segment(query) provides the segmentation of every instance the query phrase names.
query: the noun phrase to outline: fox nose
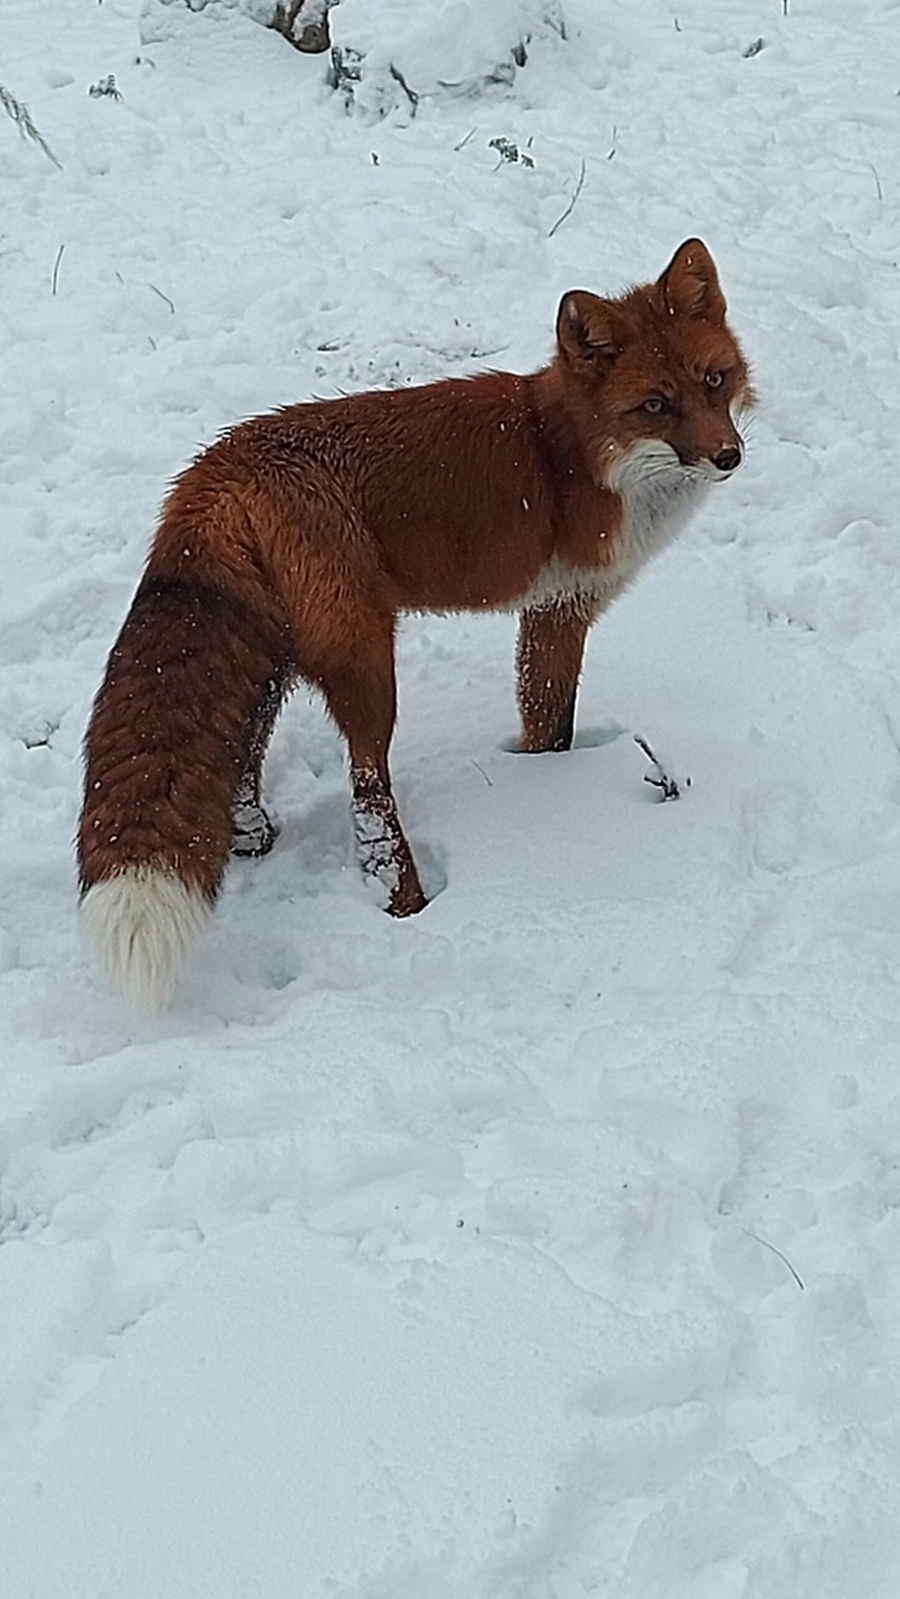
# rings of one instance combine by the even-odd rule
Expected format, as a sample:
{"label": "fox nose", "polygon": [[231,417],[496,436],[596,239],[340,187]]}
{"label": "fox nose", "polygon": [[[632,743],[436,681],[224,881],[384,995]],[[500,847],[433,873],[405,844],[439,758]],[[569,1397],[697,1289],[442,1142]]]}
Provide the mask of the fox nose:
{"label": "fox nose", "polygon": [[732,472],[741,462],[741,452],[738,447],[732,446],[721,450],[712,457],[713,465],[722,472]]}

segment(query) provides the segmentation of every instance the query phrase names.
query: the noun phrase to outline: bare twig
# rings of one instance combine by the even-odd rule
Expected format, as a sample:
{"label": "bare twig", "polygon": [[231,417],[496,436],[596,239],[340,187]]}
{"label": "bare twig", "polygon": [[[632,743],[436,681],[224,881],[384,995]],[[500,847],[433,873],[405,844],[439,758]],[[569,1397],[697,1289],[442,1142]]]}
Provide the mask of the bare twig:
{"label": "bare twig", "polygon": [[801,1291],[805,1291],[805,1284],[801,1277],[785,1254],[773,1244],[747,1228],[742,1228],[745,1234],[776,1255],[788,1269]]}
{"label": "bare twig", "polygon": [[158,288],[155,284],[148,282],[147,286],[161,299],[169,306],[171,314],[175,315],[176,307],[172,300]]}
{"label": "bare twig", "polygon": [[52,270],[51,285],[52,296],[56,297],[57,293],[59,272],[61,261],[65,248],[65,244],[61,243],[57,252]]}
{"label": "bare twig", "polygon": [[391,77],[397,82],[407,97],[413,117],[416,114],[420,98],[418,92],[412,89],[399,69],[391,62],[389,69]]}
{"label": "bare twig", "polygon": [[873,163],[868,164],[875,180],[876,190],[879,202],[883,202],[884,197],[883,190],[879,175],[877,170]]}
{"label": "bare twig", "polygon": [[488,786],[494,786],[493,781],[485,771],[478,761],[471,757],[471,763],[479,772],[487,785]]}
{"label": "bare twig", "polygon": [[[678,783],[666,770],[656,756],[646,740],[639,735],[633,735],[633,739],[652,766],[655,775],[644,775],[644,781],[660,791],[660,797],[663,802],[680,798],[680,789]],[[685,780],[685,787],[690,787],[690,777]]]}
{"label": "bare twig", "polygon": [[495,149],[498,154],[498,162],[493,170],[497,171],[503,163],[516,163],[521,162],[525,167],[533,169],[535,164],[533,158],[526,152],[521,151],[515,143],[503,137],[494,137],[489,142],[489,148]]}
{"label": "bare twig", "polygon": [[473,126],[469,131],[453,148],[455,153],[461,151],[475,134],[475,129]]}
{"label": "bare twig", "polygon": [[88,93],[91,98],[108,97],[120,102],[123,97],[117,86],[114,73],[110,73],[96,83],[89,86]]}
{"label": "bare twig", "polygon": [[17,126],[22,137],[30,139],[37,144],[58,170],[62,170],[62,165],[36,127],[25,104],[19,101],[0,83],[0,103]]}
{"label": "bare twig", "polygon": [[551,238],[574,209],[584,184],[586,172],[586,162],[582,157],[579,176],[571,201],[566,208],[548,232],[547,237]]}

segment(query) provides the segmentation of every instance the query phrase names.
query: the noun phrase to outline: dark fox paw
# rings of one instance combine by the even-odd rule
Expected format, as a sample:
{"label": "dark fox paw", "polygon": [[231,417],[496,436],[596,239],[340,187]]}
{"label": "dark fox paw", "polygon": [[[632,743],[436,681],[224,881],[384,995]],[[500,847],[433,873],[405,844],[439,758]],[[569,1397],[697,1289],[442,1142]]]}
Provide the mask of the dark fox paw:
{"label": "dark fox paw", "polygon": [[231,849],[233,855],[244,858],[257,858],[268,854],[276,840],[279,830],[262,807],[254,804],[242,804],[235,807],[233,818],[234,826]]}

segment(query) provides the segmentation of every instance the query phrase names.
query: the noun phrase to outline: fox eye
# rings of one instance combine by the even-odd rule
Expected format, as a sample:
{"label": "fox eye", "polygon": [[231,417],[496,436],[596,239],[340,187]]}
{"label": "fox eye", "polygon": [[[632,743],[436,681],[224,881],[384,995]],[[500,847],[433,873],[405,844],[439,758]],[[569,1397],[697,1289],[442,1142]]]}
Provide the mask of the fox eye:
{"label": "fox eye", "polygon": [[649,396],[643,403],[641,409],[645,412],[652,415],[659,415],[665,412],[668,408],[666,400],[661,396]]}
{"label": "fox eye", "polygon": [[705,381],[706,386],[710,389],[717,389],[721,387],[724,381],[724,373],[721,371],[711,371],[706,374]]}

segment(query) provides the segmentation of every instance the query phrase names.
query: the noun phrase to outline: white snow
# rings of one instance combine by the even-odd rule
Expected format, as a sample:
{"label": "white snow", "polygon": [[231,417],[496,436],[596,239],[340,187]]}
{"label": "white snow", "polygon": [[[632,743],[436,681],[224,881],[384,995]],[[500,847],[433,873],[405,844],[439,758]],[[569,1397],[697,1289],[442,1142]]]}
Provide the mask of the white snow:
{"label": "white snow", "polygon": [[[2,0],[0,81],[28,107],[62,172],[1,113],[0,492],[4,509],[0,722],[0,1593],[11,1599],[897,1599],[900,1577],[900,531],[896,477],[900,416],[900,8],[891,1],[748,0],[565,0],[569,38],[537,36],[511,82],[366,120],[325,86],[325,58],[303,57],[234,8],[183,17],[166,41],[139,44],[136,0]],[[400,646],[396,792],[431,905],[402,924],[381,914],[353,866],[344,751],[318,705],[299,693],[277,729],[266,785],[284,825],[270,856],[231,865],[224,895],[164,1019],[136,1019],[95,975],[81,951],[71,845],[80,795],[79,744],[106,655],[128,605],[166,482],[219,427],[278,402],[495,366],[528,371],[547,357],[559,294],[580,285],[602,292],[657,273],[689,235],[709,243],[763,396],[743,467],[598,624],[589,644],[575,750],[567,756],[514,757],[511,616],[409,621]],[[657,804],[635,732],[693,781],[677,804]],[[494,137],[529,152],[535,166],[498,158]],[[87,93],[112,72],[123,99]]]}

